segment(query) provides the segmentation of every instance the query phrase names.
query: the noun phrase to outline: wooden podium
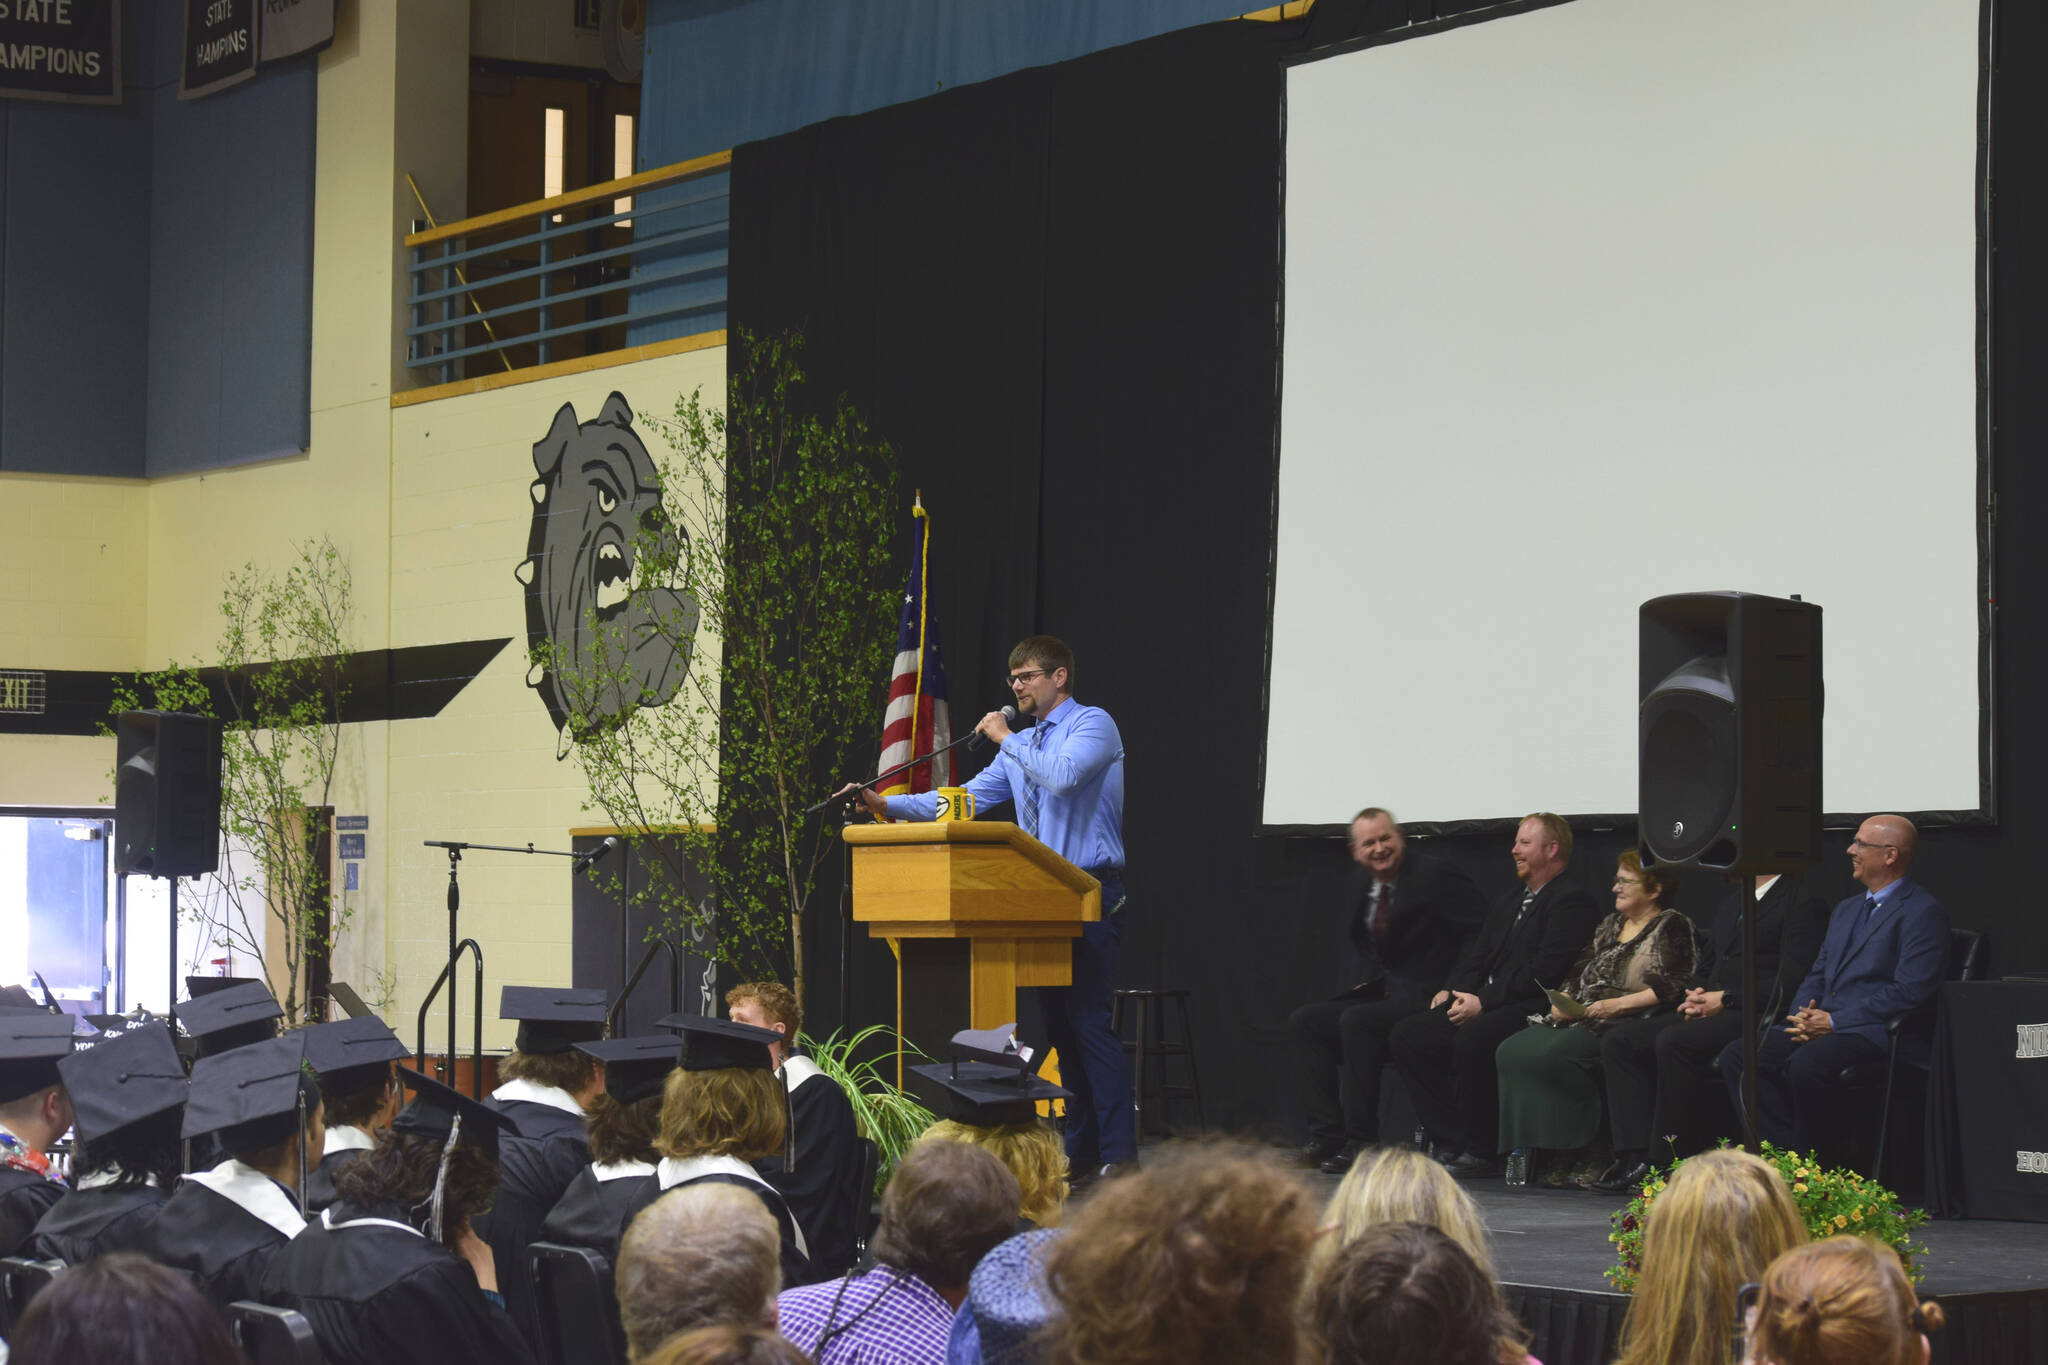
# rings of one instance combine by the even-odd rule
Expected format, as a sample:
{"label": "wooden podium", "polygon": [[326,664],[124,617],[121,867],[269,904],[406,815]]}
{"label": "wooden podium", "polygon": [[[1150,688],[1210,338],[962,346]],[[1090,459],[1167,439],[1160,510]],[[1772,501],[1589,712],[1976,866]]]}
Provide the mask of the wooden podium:
{"label": "wooden podium", "polygon": [[842,835],[851,848],[854,917],[874,936],[889,939],[898,959],[898,1028],[904,1038],[937,1058],[954,1032],[964,1027],[987,1028],[1017,1020],[1016,992],[1022,987],[1067,985],[1071,980],[1071,941],[1102,914],[1099,882],[1011,823],[957,821],[848,825]]}

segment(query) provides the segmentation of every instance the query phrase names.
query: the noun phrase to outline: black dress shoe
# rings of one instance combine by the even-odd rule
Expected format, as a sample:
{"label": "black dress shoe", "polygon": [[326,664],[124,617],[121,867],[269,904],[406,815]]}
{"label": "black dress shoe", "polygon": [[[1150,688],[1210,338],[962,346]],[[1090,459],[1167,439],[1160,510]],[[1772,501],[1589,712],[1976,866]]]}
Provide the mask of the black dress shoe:
{"label": "black dress shoe", "polygon": [[1135,1158],[1127,1162],[1115,1162],[1102,1164],[1095,1172],[1093,1178],[1096,1183],[1103,1183],[1136,1173],[1140,1168],[1138,1162]]}
{"label": "black dress shoe", "polygon": [[1505,1172],[1505,1165],[1499,1158],[1485,1157],[1466,1152],[1446,1164],[1446,1169],[1457,1179],[1482,1179],[1499,1177]]}
{"label": "black dress shoe", "polygon": [[1364,1149],[1365,1144],[1355,1141],[1346,1143],[1336,1152],[1320,1163],[1317,1168],[1323,1173],[1338,1176],[1346,1174]]}
{"label": "black dress shoe", "polygon": [[1632,1161],[1617,1160],[1597,1179],[1592,1182],[1590,1188],[1607,1193],[1618,1193],[1638,1187],[1655,1172],[1646,1160],[1637,1159]]}
{"label": "black dress shoe", "polygon": [[1347,1145],[1344,1139],[1340,1138],[1320,1138],[1312,1140],[1301,1149],[1300,1156],[1302,1164],[1309,1167],[1319,1167],[1342,1152]]}

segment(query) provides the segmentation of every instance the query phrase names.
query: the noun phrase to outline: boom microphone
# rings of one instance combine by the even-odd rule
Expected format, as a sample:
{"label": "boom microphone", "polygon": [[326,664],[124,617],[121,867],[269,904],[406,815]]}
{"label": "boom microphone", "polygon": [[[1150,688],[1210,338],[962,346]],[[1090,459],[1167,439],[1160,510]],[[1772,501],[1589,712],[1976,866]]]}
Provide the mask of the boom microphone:
{"label": "boom microphone", "polygon": [[620,846],[620,840],[615,836],[606,836],[602,841],[586,852],[578,856],[577,870],[588,871],[599,861]]}

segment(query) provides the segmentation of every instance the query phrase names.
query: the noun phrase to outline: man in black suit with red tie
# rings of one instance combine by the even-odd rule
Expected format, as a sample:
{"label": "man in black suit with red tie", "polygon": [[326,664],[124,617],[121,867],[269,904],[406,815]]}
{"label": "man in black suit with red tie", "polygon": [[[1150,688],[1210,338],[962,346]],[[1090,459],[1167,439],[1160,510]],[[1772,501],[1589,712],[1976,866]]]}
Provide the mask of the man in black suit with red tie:
{"label": "man in black suit with red tie", "polygon": [[1404,1017],[1425,1009],[1485,914],[1483,895],[1462,871],[1436,860],[1409,853],[1401,830],[1389,811],[1369,806],[1353,818],[1349,850],[1358,870],[1350,887],[1344,954],[1347,989],[1336,997],[1303,1005],[1288,1019],[1300,1062],[1300,1089],[1310,1131],[1305,1161],[1333,1175],[1346,1171],[1360,1150],[1379,1142],[1377,1118],[1380,1074],[1391,1029]]}

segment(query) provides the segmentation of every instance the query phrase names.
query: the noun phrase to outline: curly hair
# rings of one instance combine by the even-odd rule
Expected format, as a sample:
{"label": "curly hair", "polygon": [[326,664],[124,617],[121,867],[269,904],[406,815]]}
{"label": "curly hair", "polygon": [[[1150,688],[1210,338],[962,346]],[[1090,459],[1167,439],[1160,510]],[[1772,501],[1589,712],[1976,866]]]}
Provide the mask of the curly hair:
{"label": "curly hair", "polygon": [[1720,1365],[1730,1357],[1737,1297],[1741,1284],[1762,1279],[1764,1269],[1781,1253],[1806,1241],[1805,1227],[1790,1192],[1773,1166],[1740,1150],[1714,1150],[1682,1162],[1651,1206],[1645,1226],[1643,1265],[1623,1326],[1616,1365]]}
{"label": "curly hair", "polygon": [[793,1042],[803,1025],[803,1012],[795,994],[787,987],[776,981],[744,982],[731,988],[724,997],[729,1012],[733,1006],[750,1000],[758,1005],[767,1018],[784,1026],[785,1042]]}
{"label": "curly hair", "polygon": [[660,1155],[655,1148],[664,1096],[655,1094],[628,1104],[621,1103],[608,1094],[600,1094],[586,1111],[585,1126],[592,1162],[596,1164],[611,1164],[628,1161],[657,1162]]}
{"label": "curly hair", "polygon": [[184,1166],[181,1133],[184,1110],[183,1104],[134,1122],[80,1145],[75,1174],[93,1174],[110,1170],[118,1171],[111,1188],[141,1187],[154,1175],[158,1187],[167,1192],[175,1186]]}
{"label": "curly hair", "polygon": [[[387,1129],[379,1134],[373,1147],[341,1168],[334,1181],[338,1199],[360,1206],[398,1204],[409,1223],[423,1231],[429,1219],[431,1197],[441,1166],[444,1144],[433,1138]],[[445,1238],[451,1242],[475,1215],[489,1208],[496,1197],[502,1171],[498,1162],[467,1143],[458,1143],[450,1159],[443,1196]]]}
{"label": "curly hair", "polygon": [[730,1325],[713,1325],[699,1328],[673,1336],[650,1355],[641,1358],[640,1365],[811,1365],[811,1358],[773,1329]]}
{"label": "curly hair", "polygon": [[1432,1224],[1399,1220],[1370,1227],[1338,1249],[1311,1284],[1306,1295],[1308,1332],[1325,1365],[1519,1365],[1526,1357],[1529,1336],[1507,1308],[1490,1274],[1453,1238]]}
{"label": "curly hair", "polygon": [[599,1072],[602,1064],[595,1057],[574,1049],[556,1053],[530,1053],[514,1049],[498,1066],[501,1079],[526,1081],[536,1085],[557,1088],[573,1095],[585,1088]]}
{"label": "curly hair", "polygon": [[1108,1183],[1080,1210],[1046,1257],[1046,1285],[1063,1312],[1048,1332],[1044,1359],[1054,1365],[1140,1365],[1215,1362],[1294,1361],[1300,1336],[1296,1308],[1309,1249],[1318,1232],[1310,1193],[1297,1179],[1247,1151],[1202,1143],[1150,1163],[1143,1170]]}
{"label": "curly hair", "polygon": [[1920,1334],[1940,1330],[1946,1318],[1939,1304],[1918,1299],[1893,1249],[1865,1237],[1839,1236],[1793,1249],[1777,1258],[1762,1277],[1751,1355],[1783,1365],[1920,1365]]}
{"label": "curly hair", "polygon": [[870,1246],[875,1261],[907,1272],[940,1291],[965,1287],[974,1268],[991,1249],[1015,1234],[1021,1198],[1017,1181],[996,1157],[979,1147],[951,1141],[919,1141],[903,1156],[883,1193],[880,1220]]}
{"label": "curly hair", "polygon": [[1046,1122],[982,1127],[945,1119],[926,1128],[923,1138],[961,1142],[979,1147],[993,1154],[1016,1179],[1021,1189],[1021,1215],[1042,1229],[1060,1224],[1069,1192],[1068,1163],[1063,1143],[1058,1133]]}
{"label": "curly hair", "polygon": [[1659,909],[1671,909],[1680,881],[1678,869],[1659,865],[1645,866],[1637,849],[1628,849],[1619,856],[1618,865],[1624,875],[1639,878],[1645,893]]}
{"label": "curly hair", "polygon": [[662,1101],[655,1149],[663,1156],[677,1158],[727,1154],[751,1162],[777,1152],[783,1144],[786,1126],[784,1083],[772,1072],[750,1068],[723,1068],[699,1071],[677,1069],[668,1076]]}
{"label": "curly hair", "polygon": [[775,1217],[755,1192],[729,1184],[704,1182],[672,1189],[633,1218],[619,1249],[614,1289],[632,1361],[644,1360],[674,1333],[718,1322],[758,1325],[771,1318],[780,1282],[780,1231]]}
{"label": "curly hair", "polygon": [[35,1296],[11,1333],[11,1359],[21,1365],[55,1365],[77,1361],[150,1361],[154,1365],[247,1365],[223,1318],[191,1277],[132,1253],[114,1253],[71,1268]]}
{"label": "curly hair", "polygon": [[1337,1251],[1376,1225],[1409,1222],[1428,1224],[1450,1236],[1492,1281],[1494,1274],[1490,1246],[1476,1203],[1439,1163],[1410,1148],[1375,1148],[1358,1156],[1324,1209],[1322,1222],[1335,1236],[1320,1238],[1311,1253],[1310,1280],[1332,1259]]}

